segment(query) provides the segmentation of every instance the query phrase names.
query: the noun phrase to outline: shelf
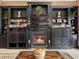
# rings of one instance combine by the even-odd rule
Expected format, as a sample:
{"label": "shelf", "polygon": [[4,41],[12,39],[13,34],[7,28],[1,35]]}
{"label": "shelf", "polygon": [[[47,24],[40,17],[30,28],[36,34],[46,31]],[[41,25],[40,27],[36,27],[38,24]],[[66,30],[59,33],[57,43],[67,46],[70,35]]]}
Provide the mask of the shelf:
{"label": "shelf", "polygon": [[68,20],[69,19],[64,19],[61,18],[57,19],[52,19],[52,23],[56,24],[54,23],[58,24],[56,23],[62,23],[60,24],[64,23],[67,24]]}
{"label": "shelf", "polygon": [[28,21],[25,19],[11,19],[11,22],[18,22],[18,23],[22,22],[23,23]]}
{"label": "shelf", "polygon": [[28,17],[11,17],[11,19],[26,19]]}
{"label": "shelf", "polygon": [[12,17],[10,17],[9,30],[11,29],[11,28],[15,30],[15,29],[19,30],[17,29],[22,29],[26,28],[28,24],[27,15],[27,8],[11,8],[10,11],[10,16]]}

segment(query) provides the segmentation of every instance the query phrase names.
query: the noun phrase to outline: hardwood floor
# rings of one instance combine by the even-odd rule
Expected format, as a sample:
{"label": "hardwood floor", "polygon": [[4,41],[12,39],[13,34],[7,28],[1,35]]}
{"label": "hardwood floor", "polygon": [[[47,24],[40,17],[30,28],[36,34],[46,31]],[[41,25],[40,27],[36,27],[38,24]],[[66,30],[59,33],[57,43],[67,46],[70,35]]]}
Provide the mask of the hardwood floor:
{"label": "hardwood floor", "polygon": [[[25,51],[34,51],[34,49],[0,49],[0,59],[14,59],[18,56],[20,52]],[[64,59],[79,59],[79,49],[46,49],[46,51],[58,51],[63,58]],[[70,56],[69,57],[69,55],[70,55]]]}

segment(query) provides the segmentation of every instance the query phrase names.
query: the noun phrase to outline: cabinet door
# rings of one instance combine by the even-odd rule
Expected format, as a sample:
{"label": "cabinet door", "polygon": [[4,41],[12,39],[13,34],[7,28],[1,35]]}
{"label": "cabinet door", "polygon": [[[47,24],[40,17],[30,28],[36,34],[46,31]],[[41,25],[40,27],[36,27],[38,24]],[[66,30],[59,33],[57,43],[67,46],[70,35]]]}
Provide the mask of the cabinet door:
{"label": "cabinet door", "polygon": [[17,37],[18,33],[16,32],[9,32],[8,35],[9,42],[17,42]]}
{"label": "cabinet door", "polygon": [[26,32],[21,31],[23,32],[18,32],[18,42],[17,45],[18,43],[18,48],[26,48]]}
{"label": "cabinet door", "polygon": [[59,28],[56,28],[52,29],[52,48],[61,48],[62,43],[61,42],[61,29]]}
{"label": "cabinet door", "polygon": [[21,42],[26,42],[26,32],[18,32],[18,41]]}
{"label": "cabinet door", "polygon": [[7,37],[5,36],[0,36],[0,48],[6,48],[7,46]]}
{"label": "cabinet door", "polygon": [[70,28],[56,28],[52,29],[52,48],[59,48],[57,49],[62,48],[60,49],[65,48],[69,48],[73,47],[73,41]]}
{"label": "cabinet door", "polygon": [[59,28],[54,28],[52,32],[52,34],[54,39],[57,38],[61,38],[61,29]]}
{"label": "cabinet door", "polygon": [[62,42],[62,47],[64,48],[68,48],[69,44],[70,44],[69,41],[69,32],[67,28],[62,28],[61,34]]}
{"label": "cabinet door", "polygon": [[71,48],[72,45],[73,47],[73,39],[71,39],[71,35],[72,37],[70,28],[62,28],[61,34],[62,42],[62,48]]}

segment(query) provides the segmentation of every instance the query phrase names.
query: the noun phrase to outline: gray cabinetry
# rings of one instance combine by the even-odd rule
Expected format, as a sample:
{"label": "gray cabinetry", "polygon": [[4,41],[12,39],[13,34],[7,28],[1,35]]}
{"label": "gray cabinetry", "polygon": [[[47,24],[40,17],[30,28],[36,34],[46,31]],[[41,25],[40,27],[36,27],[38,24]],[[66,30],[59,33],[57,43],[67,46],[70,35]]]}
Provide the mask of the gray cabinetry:
{"label": "gray cabinetry", "polygon": [[3,35],[5,36],[0,36],[0,48],[6,48],[7,46],[7,36]]}
{"label": "gray cabinetry", "polygon": [[10,31],[8,34],[8,48],[26,48],[26,32],[21,32],[23,31],[18,32],[20,31],[14,32]]}
{"label": "gray cabinetry", "polygon": [[52,44],[52,48],[57,48],[55,49],[59,48],[57,49],[62,48],[69,48],[73,47],[73,41],[70,28],[53,28],[52,31],[52,39],[53,43]]}

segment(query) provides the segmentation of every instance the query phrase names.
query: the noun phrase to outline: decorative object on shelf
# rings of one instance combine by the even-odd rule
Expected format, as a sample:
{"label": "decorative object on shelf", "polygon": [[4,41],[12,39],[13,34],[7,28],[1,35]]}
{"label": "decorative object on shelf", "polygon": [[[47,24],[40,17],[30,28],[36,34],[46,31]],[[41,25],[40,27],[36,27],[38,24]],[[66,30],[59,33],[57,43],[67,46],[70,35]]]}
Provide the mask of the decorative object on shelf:
{"label": "decorative object on shelf", "polygon": [[59,23],[62,23],[62,19],[57,19],[58,24]]}
{"label": "decorative object on shelf", "polygon": [[28,21],[28,25],[30,25],[31,24],[29,19]]}
{"label": "decorative object on shelf", "polygon": [[58,12],[57,16],[60,17],[61,17],[61,11],[58,11]]}
{"label": "decorative object on shelf", "polygon": [[63,22],[66,23],[67,23],[67,19],[63,19]]}
{"label": "decorative object on shelf", "polygon": [[40,15],[44,14],[45,10],[42,6],[37,6],[36,8],[36,12],[37,16]]}
{"label": "decorative object on shelf", "polygon": [[46,59],[44,58],[45,56],[45,49],[41,48],[36,48],[34,51],[34,52],[36,59]]}
{"label": "decorative object on shelf", "polygon": [[18,13],[17,17],[21,17],[21,11],[18,11]]}
{"label": "decorative object on shelf", "polygon": [[8,16],[7,9],[2,9],[2,34],[7,34],[7,30],[8,22]]}
{"label": "decorative object on shelf", "polygon": [[56,19],[52,19],[52,22],[56,22]]}
{"label": "decorative object on shelf", "polygon": [[19,27],[20,28],[27,27],[28,24],[26,19],[11,19],[11,23],[12,23],[14,24],[10,24],[9,27]]}

